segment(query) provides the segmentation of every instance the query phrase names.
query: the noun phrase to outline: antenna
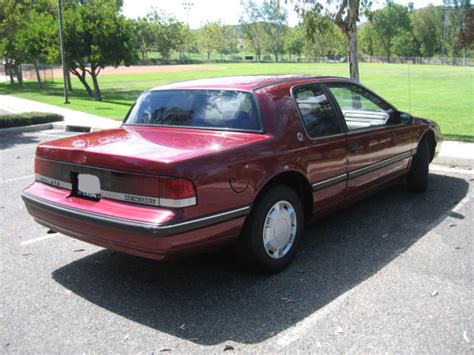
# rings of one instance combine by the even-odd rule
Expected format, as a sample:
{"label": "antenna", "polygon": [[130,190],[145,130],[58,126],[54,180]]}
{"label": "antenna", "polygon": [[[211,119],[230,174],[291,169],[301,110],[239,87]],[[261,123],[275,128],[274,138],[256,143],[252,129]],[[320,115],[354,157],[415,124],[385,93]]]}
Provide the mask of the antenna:
{"label": "antenna", "polygon": [[410,63],[408,63],[408,111],[410,114],[411,110],[411,74]]}

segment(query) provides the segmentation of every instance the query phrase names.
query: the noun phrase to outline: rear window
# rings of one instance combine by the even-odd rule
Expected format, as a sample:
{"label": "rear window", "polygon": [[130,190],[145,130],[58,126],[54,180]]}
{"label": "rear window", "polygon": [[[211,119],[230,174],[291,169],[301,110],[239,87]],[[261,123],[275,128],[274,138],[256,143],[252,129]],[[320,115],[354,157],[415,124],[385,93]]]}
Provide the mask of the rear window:
{"label": "rear window", "polygon": [[261,124],[256,103],[252,94],[247,92],[223,90],[158,90],[144,93],[138,100],[126,120],[126,124],[133,125],[172,126],[195,128],[220,129],[258,131],[262,130]]}

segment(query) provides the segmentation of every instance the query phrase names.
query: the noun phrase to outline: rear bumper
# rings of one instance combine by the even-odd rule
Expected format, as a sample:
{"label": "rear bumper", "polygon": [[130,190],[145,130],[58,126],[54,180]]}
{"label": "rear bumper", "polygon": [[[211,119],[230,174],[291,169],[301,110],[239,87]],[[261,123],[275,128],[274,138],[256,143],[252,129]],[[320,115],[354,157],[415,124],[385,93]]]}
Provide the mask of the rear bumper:
{"label": "rear bumper", "polygon": [[250,206],[243,206],[238,208],[184,221],[165,223],[161,224],[150,221],[136,220],[103,214],[69,206],[32,194],[27,189],[22,193],[22,197],[29,212],[37,222],[61,233],[99,246],[118,251],[154,259],[166,259],[181,254],[186,254],[229,242],[238,237],[246,216],[250,210]]}

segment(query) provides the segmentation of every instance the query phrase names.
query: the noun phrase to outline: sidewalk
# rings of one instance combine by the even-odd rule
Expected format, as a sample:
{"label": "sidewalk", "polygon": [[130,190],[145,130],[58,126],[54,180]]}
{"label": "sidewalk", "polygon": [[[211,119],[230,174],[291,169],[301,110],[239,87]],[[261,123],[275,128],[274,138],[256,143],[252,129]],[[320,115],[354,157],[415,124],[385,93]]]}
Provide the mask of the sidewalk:
{"label": "sidewalk", "polygon": [[76,127],[90,127],[92,131],[118,127],[121,125],[121,121],[114,120],[65,108],[59,107],[30,100],[7,95],[0,95],[0,110],[10,113],[15,113],[30,112],[34,111],[39,112],[48,112],[60,114],[64,117],[64,121],[52,124],[55,129],[66,129],[71,126]]}

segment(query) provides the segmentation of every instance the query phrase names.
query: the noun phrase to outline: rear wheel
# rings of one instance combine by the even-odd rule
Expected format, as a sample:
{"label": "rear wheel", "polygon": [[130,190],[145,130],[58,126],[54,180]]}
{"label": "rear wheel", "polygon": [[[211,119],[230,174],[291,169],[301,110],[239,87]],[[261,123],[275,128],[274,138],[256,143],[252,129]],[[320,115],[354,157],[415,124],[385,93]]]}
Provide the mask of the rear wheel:
{"label": "rear wheel", "polygon": [[260,272],[278,272],[287,266],[294,256],[300,243],[303,230],[304,220],[302,203],[296,192],[287,186],[283,185],[277,185],[268,189],[255,204],[246,222],[236,248],[239,258],[247,267]]}
{"label": "rear wheel", "polygon": [[416,153],[413,158],[410,170],[407,176],[407,187],[410,192],[422,192],[426,191],[428,184],[429,166],[430,158],[429,143],[427,139],[422,139],[418,145]]}

